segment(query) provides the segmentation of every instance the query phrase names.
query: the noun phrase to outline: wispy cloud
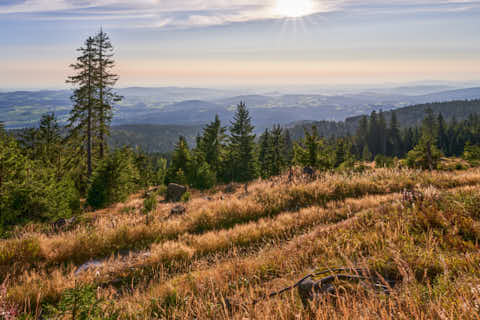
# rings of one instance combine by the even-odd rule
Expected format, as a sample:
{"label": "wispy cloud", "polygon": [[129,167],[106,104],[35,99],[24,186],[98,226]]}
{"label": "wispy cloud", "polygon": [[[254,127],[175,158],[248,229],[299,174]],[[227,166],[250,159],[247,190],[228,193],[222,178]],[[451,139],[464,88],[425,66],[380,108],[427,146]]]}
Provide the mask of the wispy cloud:
{"label": "wispy cloud", "polygon": [[[126,26],[130,27],[167,28],[186,28],[198,26],[208,26],[256,20],[279,18],[274,9],[277,0],[139,0],[133,1],[129,0],[3,0],[0,4],[0,14],[7,15],[23,14],[35,19],[58,20],[117,20],[132,19],[136,22]],[[316,14],[341,10],[390,12],[407,11],[454,11],[467,10],[480,6],[480,0],[358,0],[312,0],[314,4],[312,14]]]}

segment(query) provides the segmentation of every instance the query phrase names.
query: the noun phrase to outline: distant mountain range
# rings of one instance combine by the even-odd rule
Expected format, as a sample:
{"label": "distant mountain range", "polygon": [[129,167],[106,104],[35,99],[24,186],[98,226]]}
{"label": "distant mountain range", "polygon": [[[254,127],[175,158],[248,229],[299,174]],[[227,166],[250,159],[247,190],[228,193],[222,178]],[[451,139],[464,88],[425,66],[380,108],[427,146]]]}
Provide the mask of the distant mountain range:
{"label": "distant mountain range", "polygon": [[[278,91],[258,94],[247,90],[230,90],[168,87],[164,88],[146,88],[136,87],[119,89],[118,93],[124,96],[124,100],[115,107],[114,125],[137,124],[145,123],[163,125],[200,125],[211,121],[217,113],[226,124],[232,117],[236,105],[241,101],[245,101],[250,110],[254,123],[259,131],[276,123],[283,124],[305,120],[328,120],[341,121],[347,118],[369,113],[373,110],[390,110],[414,104],[480,98],[480,87],[432,92],[431,91],[449,87],[443,86],[414,86],[388,89],[375,89],[359,92],[334,95],[318,94],[283,94]],[[45,91],[30,91],[0,92],[0,120],[9,128],[19,128],[37,125],[42,113],[55,112],[62,122],[66,122],[71,107],[70,90]]]}

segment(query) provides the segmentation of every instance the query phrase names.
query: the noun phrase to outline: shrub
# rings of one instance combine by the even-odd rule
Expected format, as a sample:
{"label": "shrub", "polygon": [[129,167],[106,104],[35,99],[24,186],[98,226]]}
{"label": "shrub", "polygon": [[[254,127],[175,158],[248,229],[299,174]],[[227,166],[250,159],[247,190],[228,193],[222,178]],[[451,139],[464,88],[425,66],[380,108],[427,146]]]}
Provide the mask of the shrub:
{"label": "shrub", "polygon": [[442,155],[441,151],[436,147],[434,141],[427,136],[422,136],[419,142],[407,155],[407,163],[410,168],[427,169],[436,169]]}
{"label": "shrub", "polygon": [[193,186],[201,190],[209,189],[216,185],[216,173],[211,170],[209,165],[205,162],[202,162],[199,166],[196,171],[196,175],[193,182]]}
{"label": "shrub", "polygon": [[72,180],[68,177],[58,178],[54,169],[46,167],[39,161],[33,161],[23,156],[19,147],[13,139],[2,137],[0,141],[0,175],[2,181],[0,185],[0,231],[5,227],[30,221],[46,221],[56,219],[60,217],[67,218],[80,209],[80,196]]}
{"label": "shrub", "polygon": [[87,203],[94,208],[103,208],[114,203],[125,201],[129,194],[135,192],[138,188],[138,171],[134,163],[132,152],[128,149],[117,150],[108,156],[99,166],[93,175],[88,193]]}
{"label": "shrub", "polygon": [[189,201],[191,197],[190,192],[187,191],[187,192],[182,195],[181,200],[183,202],[187,202]]}
{"label": "shrub", "polygon": [[391,168],[394,166],[394,162],[395,163],[393,158],[379,154],[375,158],[375,166],[378,168]]}

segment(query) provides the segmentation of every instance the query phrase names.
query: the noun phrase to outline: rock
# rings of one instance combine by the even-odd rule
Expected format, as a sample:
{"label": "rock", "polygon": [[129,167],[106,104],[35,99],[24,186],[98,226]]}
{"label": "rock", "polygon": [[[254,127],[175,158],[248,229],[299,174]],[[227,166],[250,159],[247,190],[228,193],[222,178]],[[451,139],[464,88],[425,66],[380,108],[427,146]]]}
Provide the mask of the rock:
{"label": "rock", "polygon": [[104,260],[94,260],[87,262],[80,266],[74,273],[75,276],[79,275],[81,273],[90,269],[93,269],[101,267],[104,263]]}
{"label": "rock", "polygon": [[68,228],[77,222],[77,218],[75,217],[74,217],[67,219],[61,218],[55,221],[52,225],[56,232],[57,231],[64,230]]}
{"label": "rock", "polygon": [[225,192],[228,193],[233,193],[237,190],[237,186],[235,184],[232,183],[228,184],[225,188]]}
{"label": "rock", "polygon": [[180,185],[172,183],[170,183],[167,188],[167,192],[166,199],[169,202],[176,202],[180,201],[182,197],[187,191],[187,187]]}
{"label": "rock", "polygon": [[309,167],[304,167],[303,169],[303,173],[304,175],[308,175],[309,177],[313,177],[315,173],[315,170],[313,168]]}
{"label": "rock", "polygon": [[186,212],[186,208],[185,207],[181,205],[178,205],[174,207],[171,210],[170,215],[180,215],[185,213]]}
{"label": "rock", "polygon": [[57,220],[51,225],[55,228],[54,229],[58,230],[62,228],[67,224],[67,220],[63,219],[65,218],[61,218]]}
{"label": "rock", "polygon": [[[334,294],[336,289],[332,286],[330,281],[322,281],[314,282],[311,277],[304,279],[304,280],[298,284],[298,291],[301,299],[304,306],[308,306],[309,302],[313,301],[318,294]],[[325,279],[331,279],[329,277]]]}

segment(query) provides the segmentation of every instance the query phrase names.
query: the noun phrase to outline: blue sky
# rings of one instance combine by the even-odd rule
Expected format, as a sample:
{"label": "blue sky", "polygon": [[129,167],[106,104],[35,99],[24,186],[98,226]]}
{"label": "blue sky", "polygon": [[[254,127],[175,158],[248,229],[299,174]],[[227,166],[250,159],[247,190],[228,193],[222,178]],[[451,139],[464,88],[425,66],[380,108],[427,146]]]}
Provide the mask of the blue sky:
{"label": "blue sky", "polygon": [[249,86],[304,85],[399,82],[430,80],[466,81],[480,79],[480,0],[476,1],[343,0],[96,0],[0,0],[0,88],[63,88],[65,79],[71,72],[67,66],[74,61],[77,49],[87,37],[95,33],[101,26],[110,35],[116,49],[117,71],[121,77],[120,86]]}

